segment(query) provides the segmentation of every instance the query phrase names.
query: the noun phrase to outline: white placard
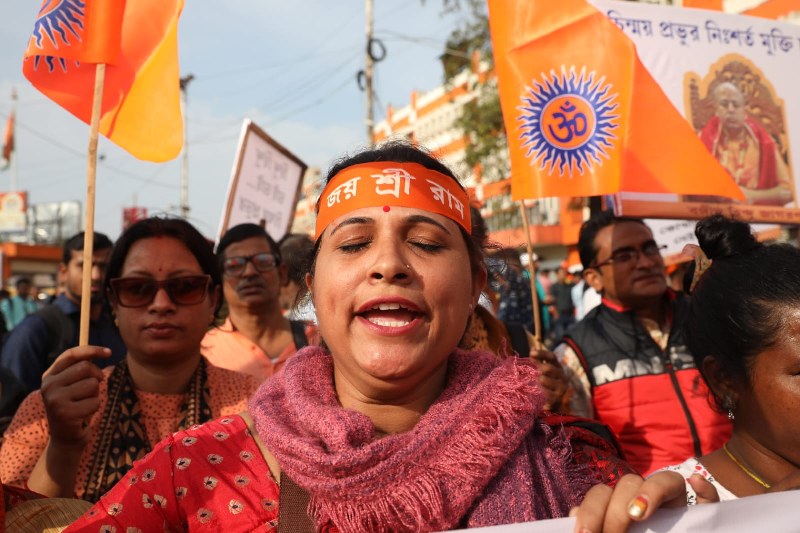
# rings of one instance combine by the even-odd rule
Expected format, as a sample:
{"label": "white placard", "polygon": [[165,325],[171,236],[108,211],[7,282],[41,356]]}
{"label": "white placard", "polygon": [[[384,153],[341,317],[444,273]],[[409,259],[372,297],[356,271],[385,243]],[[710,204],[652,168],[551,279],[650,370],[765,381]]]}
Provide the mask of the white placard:
{"label": "white placard", "polygon": [[[798,533],[800,529],[800,514],[797,507],[800,502],[800,492],[796,490],[786,492],[748,497],[720,503],[659,510],[647,522],[632,524],[629,533],[751,533],[755,532],[784,533]],[[573,533],[575,525],[575,518],[564,518],[536,522],[470,529],[460,531],[495,533]]]}
{"label": "white placard", "polygon": [[277,242],[290,230],[302,181],[307,165],[268,135],[250,120],[245,119],[228,189],[227,198],[218,234],[218,240],[228,228],[243,223],[265,224],[267,231]]}
{"label": "white placard", "polygon": [[27,227],[27,192],[7,192],[5,193],[0,193],[0,232],[25,232]]}
{"label": "white placard", "polygon": [[697,240],[695,234],[696,221],[661,219],[646,219],[645,222],[653,233],[653,237],[657,244],[667,246],[662,252],[662,256],[667,257],[674,256],[681,253],[686,244],[697,244]]}

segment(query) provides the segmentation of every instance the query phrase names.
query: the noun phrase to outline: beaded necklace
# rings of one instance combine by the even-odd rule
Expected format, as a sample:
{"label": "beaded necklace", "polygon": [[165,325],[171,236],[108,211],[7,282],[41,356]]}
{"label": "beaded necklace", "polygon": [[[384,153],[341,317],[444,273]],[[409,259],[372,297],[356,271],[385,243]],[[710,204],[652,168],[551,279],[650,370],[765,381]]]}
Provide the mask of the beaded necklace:
{"label": "beaded necklace", "polygon": [[767,489],[768,489],[772,486],[766,482],[746,466],[738,459],[733,454],[728,448],[727,443],[723,443],[723,448],[726,453],[731,460],[745,473],[751,478],[759,484]]}

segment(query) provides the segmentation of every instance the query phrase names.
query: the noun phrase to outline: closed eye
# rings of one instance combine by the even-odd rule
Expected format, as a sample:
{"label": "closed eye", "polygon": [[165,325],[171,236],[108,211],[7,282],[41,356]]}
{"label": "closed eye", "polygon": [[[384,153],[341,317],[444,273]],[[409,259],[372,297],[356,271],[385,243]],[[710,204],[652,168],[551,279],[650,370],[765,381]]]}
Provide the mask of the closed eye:
{"label": "closed eye", "polygon": [[436,252],[445,247],[441,244],[428,242],[418,241],[409,241],[412,245],[427,252]]}
{"label": "closed eye", "polygon": [[337,249],[345,253],[354,253],[362,250],[368,247],[371,241],[360,241],[352,243],[354,242],[340,244]]}

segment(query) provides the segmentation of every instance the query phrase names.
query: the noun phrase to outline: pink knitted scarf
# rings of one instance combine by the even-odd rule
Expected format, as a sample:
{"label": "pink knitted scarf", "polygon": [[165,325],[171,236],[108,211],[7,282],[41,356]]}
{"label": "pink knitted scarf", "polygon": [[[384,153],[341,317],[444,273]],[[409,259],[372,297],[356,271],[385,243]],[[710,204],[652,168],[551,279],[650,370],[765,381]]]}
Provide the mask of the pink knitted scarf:
{"label": "pink knitted scarf", "polygon": [[580,499],[588,488],[587,476],[569,461],[569,447],[566,440],[535,420],[545,400],[538,386],[536,369],[510,358],[499,364],[490,353],[455,351],[450,357],[447,383],[443,392],[411,431],[376,439],[371,419],[358,412],[340,407],[333,385],[333,365],[331,355],[321,348],[308,347],[289,360],[283,371],[264,384],[250,401],[250,409],[259,435],[285,472],[311,495],[309,514],[320,527],[329,523],[346,532],[432,531],[518,522],[564,516]]}

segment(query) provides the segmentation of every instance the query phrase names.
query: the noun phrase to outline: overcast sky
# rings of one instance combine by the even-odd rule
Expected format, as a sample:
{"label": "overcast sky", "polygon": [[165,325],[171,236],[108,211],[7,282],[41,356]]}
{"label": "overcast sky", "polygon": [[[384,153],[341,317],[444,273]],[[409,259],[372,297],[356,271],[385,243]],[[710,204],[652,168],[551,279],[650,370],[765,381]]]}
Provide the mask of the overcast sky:
{"label": "overcast sky", "polygon": [[[365,101],[355,82],[357,70],[363,68],[365,39],[364,0],[225,0],[187,0],[179,28],[181,73],[196,76],[189,88],[190,219],[206,236],[214,238],[220,219],[242,120],[248,116],[310,166],[326,167],[334,157],[365,143]],[[3,128],[11,108],[11,88],[17,88],[17,154],[18,190],[28,191],[30,203],[85,199],[86,150],[88,127],[33,89],[21,73],[22,56],[41,2],[37,0],[6,1],[0,19],[0,120]],[[442,16],[441,1],[431,0],[374,0],[375,36],[383,41],[388,51],[387,58],[376,66],[375,83],[377,98],[376,121],[385,118],[386,105],[405,106],[412,90],[427,91],[442,83],[442,70],[438,59],[448,35],[458,22],[459,15]],[[101,137],[99,152],[105,156],[98,169],[95,228],[117,238],[120,230],[123,207],[135,204],[149,208],[150,213],[175,212],[180,201],[180,159],[164,164],[142,163]],[[10,172],[0,172],[0,191],[10,187]]]}

